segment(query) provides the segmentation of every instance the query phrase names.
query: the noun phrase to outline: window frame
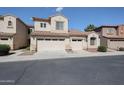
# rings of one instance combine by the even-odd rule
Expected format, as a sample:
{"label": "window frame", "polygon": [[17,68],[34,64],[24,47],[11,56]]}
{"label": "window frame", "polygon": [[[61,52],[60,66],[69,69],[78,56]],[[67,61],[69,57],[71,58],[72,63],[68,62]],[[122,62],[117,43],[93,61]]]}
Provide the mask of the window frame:
{"label": "window frame", "polygon": [[48,25],[44,22],[41,22],[40,25],[41,28],[46,28],[47,26]]}
{"label": "window frame", "polygon": [[12,27],[13,25],[13,24],[11,20],[9,20],[8,23],[8,27]]}
{"label": "window frame", "polygon": [[[64,30],[64,22],[62,21],[56,21],[56,30]],[[61,23],[62,23],[62,24],[61,25]]]}
{"label": "window frame", "polygon": [[0,38],[0,40],[9,40],[9,38]]}
{"label": "window frame", "polygon": [[113,29],[108,29],[108,31],[107,32],[111,34],[112,32],[113,34]]}

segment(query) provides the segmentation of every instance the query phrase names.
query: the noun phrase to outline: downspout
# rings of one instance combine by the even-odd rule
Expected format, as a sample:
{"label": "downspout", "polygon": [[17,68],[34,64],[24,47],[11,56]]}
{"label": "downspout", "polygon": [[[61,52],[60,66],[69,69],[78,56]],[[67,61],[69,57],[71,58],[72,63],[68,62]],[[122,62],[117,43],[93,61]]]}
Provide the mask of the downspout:
{"label": "downspout", "polygon": [[87,47],[87,52],[88,50],[88,37],[86,37]]}

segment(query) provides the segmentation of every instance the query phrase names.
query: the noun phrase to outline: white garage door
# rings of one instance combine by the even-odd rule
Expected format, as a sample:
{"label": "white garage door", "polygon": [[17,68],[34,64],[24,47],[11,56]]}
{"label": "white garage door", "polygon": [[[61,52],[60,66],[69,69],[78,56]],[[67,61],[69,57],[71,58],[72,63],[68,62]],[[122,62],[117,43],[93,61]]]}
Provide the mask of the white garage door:
{"label": "white garage door", "polygon": [[112,40],[114,39],[110,40],[109,44],[108,42],[108,47],[114,49],[118,49],[120,47],[124,47],[124,40],[123,39],[121,40]]}
{"label": "white garage door", "polygon": [[82,39],[72,39],[71,44],[72,50],[82,50],[83,48],[83,46]]}
{"label": "white garage door", "polygon": [[65,50],[65,44],[64,40],[66,39],[38,39],[37,42],[37,50],[40,51],[52,51],[61,50]]}

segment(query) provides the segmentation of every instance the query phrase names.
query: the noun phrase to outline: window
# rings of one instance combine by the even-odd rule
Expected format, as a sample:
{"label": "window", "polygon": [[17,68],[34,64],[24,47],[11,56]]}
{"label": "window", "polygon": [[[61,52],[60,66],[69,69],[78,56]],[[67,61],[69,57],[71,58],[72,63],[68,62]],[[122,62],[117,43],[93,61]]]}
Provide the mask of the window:
{"label": "window", "polygon": [[56,30],[63,30],[64,28],[64,22],[56,22]]}
{"label": "window", "polygon": [[36,40],[43,40],[45,39],[39,38]]}
{"label": "window", "polygon": [[59,39],[59,41],[64,41],[66,39]]}
{"label": "window", "polygon": [[116,40],[109,40],[112,41],[124,41],[124,40],[120,39]]}
{"label": "window", "polygon": [[78,41],[82,41],[80,38]]}
{"label": "window", "polygon": [[72,41],[78,41],[76,39],[72,39]]}
{"label": "window", "polygon": [[53,41],[57,41],[57,39],[52,39]]}
{"label": "window", "polygon": [[1,38],[1,40],[8,40],[8,38]]}
{"label": "window", "polygon": [[43,23],[40,24],[41,28],[43,27]]}
{"label": "window", "polygon": [[44,28],[46,28],[46,23],[44,23]]}
{"label": "window", "polygon": [[90,45],[95,45],[96,38],[95,37],[91,37],[90,40]]}
{"label": "window", "polygon": [[108,33],[112,33],[113,31],[113,29],[108,29]]}
{"label": "window", "polygon": [[45,39],[46,41],[50,41],[52,39]]}
{"label": "window", "polygon": [[46,28],[46,23],[42,23],[40,24],[41,28]]}
{"label": "window", "polygon": [[8,21],[8,26],[12,26],[12,21]]}

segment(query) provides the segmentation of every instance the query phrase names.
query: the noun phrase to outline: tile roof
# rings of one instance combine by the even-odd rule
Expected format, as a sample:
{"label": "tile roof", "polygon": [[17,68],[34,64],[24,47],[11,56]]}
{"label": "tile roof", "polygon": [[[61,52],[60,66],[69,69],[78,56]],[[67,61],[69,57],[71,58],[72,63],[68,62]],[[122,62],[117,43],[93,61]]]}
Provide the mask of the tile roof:
{"label": "tile roof", "polygon": [[27,25],[27,27],[31,28],[35,28],[34,27],[33,25]]}
{"label": "tile roof", "polygon": [[14,33],[8,33],[0,32],[0,36],[14,36],[16,34]]}
{"label": "tile roof", "polygon": [[50,36],[54,37],[57,36],[68,37],[68,34],[66,33],[55,33],[48,31],[35,31],[30,34],[33,36]]}
{"label": "tile roof", "polygon": [[50,17],[48,18],[42,18],[32,17],[33,21],[41,21],[50,23],[51,22],[51,18]]}
{"label": "tile roof", "polygon": [[124,36],[102,36],[109,39],[124,39]]}
{"label": "tile roof", "polygon": [[69,35],[72,36],[87,36],[92,33],[94,32],[84,32],[77,30],[69,30]]}
{"label": "tile roof", "polygon": [[62,36],[67,37],[72,36],[83,37],[87,36],[92,33],[96,33],[94,32],[86,32],[76,31],[72,30],[74,31],[70,30],[69,31],[68,33],[56,33],[48,31],[35,31],[31,33],[31,36]]}

